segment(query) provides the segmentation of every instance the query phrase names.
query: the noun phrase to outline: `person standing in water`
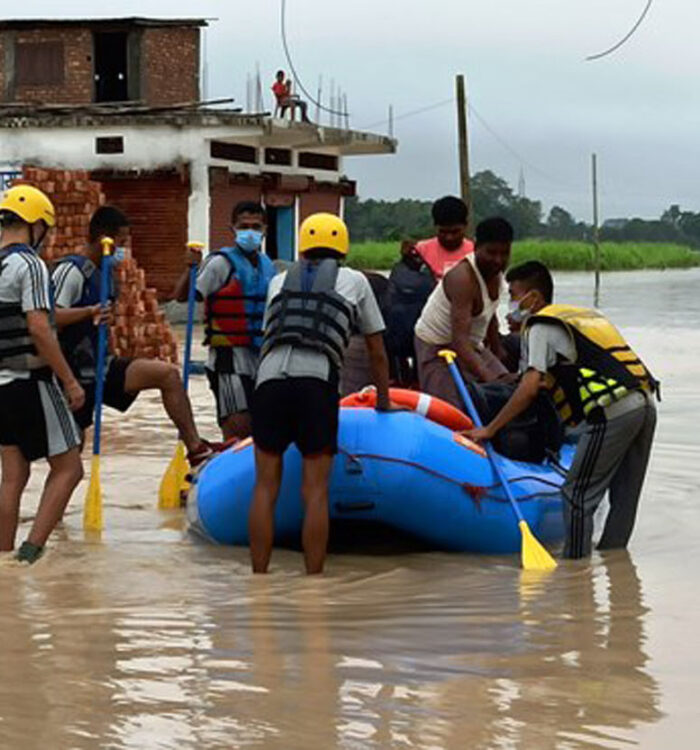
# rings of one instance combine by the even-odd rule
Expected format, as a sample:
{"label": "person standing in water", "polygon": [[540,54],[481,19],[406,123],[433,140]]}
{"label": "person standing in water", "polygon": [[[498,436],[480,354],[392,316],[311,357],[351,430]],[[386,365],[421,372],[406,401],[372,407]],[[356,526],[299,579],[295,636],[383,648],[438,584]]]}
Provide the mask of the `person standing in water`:
{"label": "person standing in water", "polygon": [[48,197],[33,186],[23,185],[6,190],[0,203],[0,551],[13,551],[19,516],[20,501],[30,476],[31,462],[45,457],[51,467],[42,492],[38,510],[27,539],[17,551],[17,560],[32,563],[39,559],[49,536],[61,518],[73,492],[83,475],[80,453],[80,433],[71,412],[80,409],[86,400],[84,391],[62,354],[53,325],[53,307],[49,273],[38,253],[49,231],[55,224],[55,210]]}
{"label": "person standing in water", "polygon": [[[261,251],[267,225],[265,208],[257,202],[245,201],[237,204],[232,211],[231,226],[235,244],[209,254],[201,266],[197,278],[197,298],[205,303],[205,344],[210,348],[205,370],[216,402],[218,422],[225,440],[249,437],[251,430],[250,404],[263,334],[263,316],[269,283],[276,272],[273,262]],[[182,302],[187,299],[189,271],[185,270],[175,290],[175,297]],[[201,253],[189,249],[185,260],[189,264],[201,261]]]}
{"label": "person standing in water", "polygon": [[329,521],[328,498],[330,474],[337,447],[339,412],[339,374],[352,329],[356,328],[364,335],[370,359],[370,368],[377,391],[377,411],[390,411],[388,362],[383,341],[384,321],[368,280],[362,273],[339,265],[349,252],[349,237],[346,224],[334,214],[320,213],[307,217],[300,229],[299,251],[302,258],[271,282],[265,314],[265,333],[253,402],[253,438],[255,443],[256,481],[249,519],[250,546],[253,572],[267,573],[274,537],[274,512],[282,479],[283,455],[290,444],[294,443],[302,454],[302,496],[305,514],[302,535],[306,572],[310,574],[322,573],[326,554]]}

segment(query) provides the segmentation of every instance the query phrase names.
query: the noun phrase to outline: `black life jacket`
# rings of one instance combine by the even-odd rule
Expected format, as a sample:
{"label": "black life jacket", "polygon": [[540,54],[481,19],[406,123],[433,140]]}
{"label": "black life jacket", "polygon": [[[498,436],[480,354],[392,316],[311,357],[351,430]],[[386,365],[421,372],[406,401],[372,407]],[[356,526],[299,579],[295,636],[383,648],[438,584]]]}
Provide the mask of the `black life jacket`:
{"label": "black life jacket", "polygon": [[[74,373],[82,378],[92,380],[96,369],[98,328],[91,318],[63,328],[59,333],[59,342],[65,357]],[[97,305],[100,301],[101,274],[97,266],[87,256],[76,254],[62,257],[54,265],[54,275],[61,266],[70,265],[76,267],[84,277],[83,291],[80,299],[73,306],[79,308]],[[114,301],[115,293],[111,272],[109,276],[110,281],[108,295],[109,301]],[[102,262],[112,262],[105,258]]]}
{"label": "black life jacket", "polygon": [[414,329],[427,300],[436,284],[430,274],[412,269],[402,260],[394,265],[390,275],[385,316],[387,330],[385,337],[387,348],[390,354],[401,357],[414,357]]}
{"label": "black life jacket", "polygon": [[[355,322],[355,311],[345,298],[334,290],[339,268],[336,260],[327,258],[313,264],[303,259],[295,263],[288,271],[281,291],[271,300],[261,355],[265,356],[274,347],[287,344],[302,348],[309,348],[326,354],[334,366],[340,370]],[[309,289],[304,290],[303,275],[313,273],[313,281]]]}
{"label": "black life jacket", "polygon": [[[32,373],[34,377],[43,378],[51,376],[51,372],[44,361],[38,354],[29,331],[26,314],[22,308],[21,299],[14,302],[0,302],[0,368]],[[28,246],[20,244],[14,244],[0,250],[0,273],[1,275],[5,260],[11,255],[15,253],[27,252],[35,254]]]}

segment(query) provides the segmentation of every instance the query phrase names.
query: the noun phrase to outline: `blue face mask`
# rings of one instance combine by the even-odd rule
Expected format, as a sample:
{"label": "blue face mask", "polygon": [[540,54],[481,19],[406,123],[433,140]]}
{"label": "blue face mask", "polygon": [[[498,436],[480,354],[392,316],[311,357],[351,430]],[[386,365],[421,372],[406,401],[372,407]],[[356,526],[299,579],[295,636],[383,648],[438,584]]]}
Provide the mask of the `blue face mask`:
{"label": "blue face mask", "polygon": [[511,300],[509,304],[509,309],[508,316],[513,323],[522,323],[531,313],[531,311],[521,306],[521,301],[527,297],[527,295],[520,300]]}
{"label": "blue face mask", "polygon": [[248,229],[242,229],[240,230],[236,230],[236,236],[235,240],[238,247],[245,252],[250,253],[256,252],[261,248],[263,237],[263,232],[258,230]]}
{"label": "blue face mask", "polygon": [[122,246],[117,246],[119,247],[115,247],[112,255],[114,263],[117,264],[122,263],[126,258],[126,248]]}

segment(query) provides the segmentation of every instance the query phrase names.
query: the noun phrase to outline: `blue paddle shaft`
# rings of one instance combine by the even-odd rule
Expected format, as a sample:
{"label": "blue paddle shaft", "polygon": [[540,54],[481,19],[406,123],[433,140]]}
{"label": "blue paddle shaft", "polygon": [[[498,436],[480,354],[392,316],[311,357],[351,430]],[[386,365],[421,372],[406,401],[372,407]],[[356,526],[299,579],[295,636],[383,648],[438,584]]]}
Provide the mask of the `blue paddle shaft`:
{"label": "blue paddle shaft", "polygon": [[183,384],[185,391],[187,391],[190,372],[192,342],[193,334],[194,316],[196,300],[196,288],[197,272],[198,268],[196,263],[190,264],[187,316],[187,325],[186,329],[183,368]]}
{"label": "blue paddle shaft", "polygon": [[[468,391],[465,385],[461,374],[455,362],[449,362],[448,365],[452,377],[469,415],[476,427],[481,428],[483,425],[478,412]],[[490,443],[485,443],[485,449],[492,467],[498,478],[511,505],[518,520],[523,521],[522,513],[513,495],[509,484],[501,469],[497,459],[497,456]]]}
{"label": "blue paddle shaft", "polygon": [[[104,384],[108,331],[106,322],[100,322],[98,330],[95,393],[94,420],[93,455],[100,455],[102,407],[104,392]],[[100,290],[100,307],[102,311],[106,306],[109,296],[111,265],[111,256],[103,254],[101,263]]]}

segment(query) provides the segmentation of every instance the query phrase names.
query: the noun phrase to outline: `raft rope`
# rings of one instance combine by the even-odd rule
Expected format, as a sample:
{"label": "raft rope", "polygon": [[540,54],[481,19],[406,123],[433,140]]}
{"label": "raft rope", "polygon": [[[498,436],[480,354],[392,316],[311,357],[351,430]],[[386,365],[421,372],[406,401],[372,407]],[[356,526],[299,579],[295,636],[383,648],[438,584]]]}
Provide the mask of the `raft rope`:
{"label": "raft rope", "polygon": [[[400,458],[368,453],[352,453],[339,447],[338,452],[354,463],[360,465],[362,459],[374,460],[402,465],[417,469],[429,475],[451,484],[458,486],[477,503],[485,499],[489,499],[499,502],[507,502],[506,498],[489,494],[492,490],[496,489],[501,485],[497,484],[486,486],[482,486],[460,481],[456,479],[417,462]],[[548,479],[534,475],[523,475],[507,479],[510,484],[525,481],[534,481],[555,488],[556,492],[532,493],[518,497],[518,502],[546,496],[559,494],[560,485]]]}

